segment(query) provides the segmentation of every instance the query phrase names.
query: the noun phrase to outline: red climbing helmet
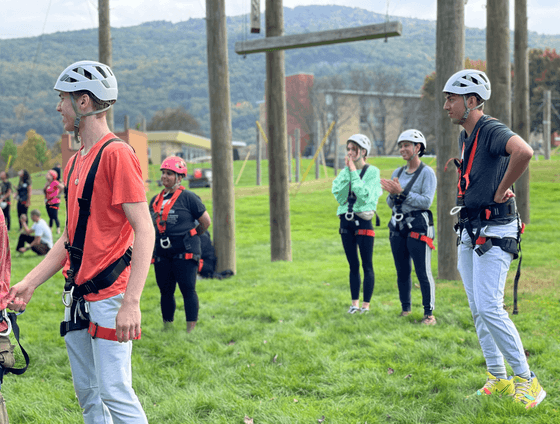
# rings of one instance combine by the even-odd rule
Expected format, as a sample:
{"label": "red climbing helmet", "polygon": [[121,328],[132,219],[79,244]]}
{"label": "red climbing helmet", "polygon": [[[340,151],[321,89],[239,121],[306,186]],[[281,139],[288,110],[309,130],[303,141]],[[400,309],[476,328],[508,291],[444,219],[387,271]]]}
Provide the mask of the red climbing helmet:
{"label": "red climbing helmet", "polygon": [[180,175],[187,176],[187,169],[186,162],[181,158],[177,156],[170,156],[163,161],[160,170],[169,170],[174,172]]}

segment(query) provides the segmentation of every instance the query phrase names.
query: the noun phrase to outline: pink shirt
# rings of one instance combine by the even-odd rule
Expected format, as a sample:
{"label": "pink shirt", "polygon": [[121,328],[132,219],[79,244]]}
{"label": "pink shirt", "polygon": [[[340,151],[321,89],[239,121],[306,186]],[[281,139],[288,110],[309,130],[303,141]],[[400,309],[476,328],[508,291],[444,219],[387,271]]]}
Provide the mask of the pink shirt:
{"label": "pink shirt", "polygon": [[45,195],[47,202],[48,205],[58,205],[60,202],[60,198],[58,197],[59,193],[59,184],[60,184],[57,180],[53,180],[51,183],[46,185],[45,188]]}
{"label": "pink shirt", "polygon": [[[4,299],[7,295],[10,287],[11,267],[11,257],[9,243],[8,233],[5,221],[4,215],[0,213],[0,310],[6,309],[6,305]],[[1,332],[7,329],[7,325],[4,321],[0,323],[0,332]]]}

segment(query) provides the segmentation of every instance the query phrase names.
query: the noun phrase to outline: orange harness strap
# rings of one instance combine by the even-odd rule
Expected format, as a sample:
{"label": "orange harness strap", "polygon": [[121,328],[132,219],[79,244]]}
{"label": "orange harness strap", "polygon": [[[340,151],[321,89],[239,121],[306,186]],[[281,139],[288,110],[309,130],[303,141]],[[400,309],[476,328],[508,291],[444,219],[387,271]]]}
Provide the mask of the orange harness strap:
{"label": "orange harness strap", "polygon": [[358,235],[375,237],[375,233],[374,230],[364,229],[360,229],[354,234]]}
{"label": "orange harness strap", "polygon": [[412,232],[409,233],[409,237],[425,242],[432,250],[435,250],[435,247],[433,243],[433,239],[428,237],[425,235],[420,235],[419,233],[410,231]]}
{"label": "orange harness strap", "polygon": [[153,204],[153,209],[157,216],[156,219],[156,223],[160,234],[165,233],[168,215],[172,207],[181,193],[184,189],[184,186],[179,186],[175,191],[171,198],[164,207],[162,213],[162,206],[164,198],[164,190],[158,195]]}
{"label": "orange harness strap", "polygon": [[[88,332],[93,339],[97,338],[114,341],[118,341],[116,334],[116,329],[113,329],[102,327],[90,321],[89,324]],[[141,333],[133,339],[137,340],[141,338]]]}

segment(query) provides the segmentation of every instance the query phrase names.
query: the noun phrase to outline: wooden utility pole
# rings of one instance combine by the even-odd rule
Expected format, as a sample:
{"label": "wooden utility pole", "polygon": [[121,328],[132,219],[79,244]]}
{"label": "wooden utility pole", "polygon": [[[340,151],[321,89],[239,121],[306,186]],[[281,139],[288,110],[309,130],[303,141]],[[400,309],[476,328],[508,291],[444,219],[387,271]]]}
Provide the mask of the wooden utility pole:
{"label": "wooden utility pole", "polygon": [[[515,0],[515,22],[514,45],[514,93],[513,114],[513,131],[528,142],[530,134],[529,99],[528,40],[527,13],[527,0]],[[523,222],[530,223],[530,193],[529,189],[530,171],[529,167],[515,183],[516,201],[519,213]]]}
{"label": "wooden utility pole", "polygon": [[[99,31],[98,35],[99,51],[99,62],[103,63],[112,68],[112,47],[110,21],[110,13],[109,0],[98,0]],[[114,132],[114,106],[106,111],[106,117],[109,128]]]}
{"label": "wooden utility pole", "polygon": [[288,180],[291,184],[292,180],[292,157],[293,141],[291,136],[288,136],[288,150],[287,148],[288,154]]}
{"label": "wooden utility pole", "polygon": [[487,9],[486,47],[487,55],[487,74],[491,84],[491,97],[485,106],[485,112],[497,119],[507,126],[511,128],[511,67],[509,37],[509,0],[487,0]]}
{"label": "wooden utility pole", "polygon": [[295,157],[295,181],[298,182],[300,181],[300,132],[300,128],[295,128],[294,133],[295,145],[295,149],[294,153]]}
{"label": "wooden utility pole", "polygon": [[437,159],[437,202],[438,278],[445,280],[459,280],[460,276],[457,269],[457,259],[456,234],[453,227],[457,219],[448,213],[456,204],[457,176],[454,168],[444,172],[445,163],[448,159],[459,155],[458,146],[458,137],[461,127],[452,123],[447,114],[443,109],[445,98],[441,91],[450,76],[463,68],[465,38],[464,19],[464,0],[438,0],[437,7],[436,50],[436,129]]}
{"label": "wooden utility pole", "polygon": [[227,34],[225,7],[225,0],[206,0],[207,45],[210,117],[212,157],[212,167],[214,174],[212,191],[213,207],[213,234],[217,260],[217,272],[229,269],[236,273],[235,230],[235,212],[232,140],[232,130],[230,104],[230,87],[228,69]]}
{"label": "wooden utility pole", "polygon": [[[271,255],[271,261],[283,260],[292,261],[291,242],[289,196],[287,150],[287,119],[286,104],[284,50],[266,52],[266,64],[267,88],[266,92],[267,122],[269,141],[269,179],[270,193],[269,197],[270,209]],[[266,28],[266,37],[279,37],[283,36],[284,26],[282,0],[266,0],[265,24]]]}
{"label": "wooden utility pole", "polygon": [[543,138],[544,160],[550,160],[551,148],[551,91],[549,90],[544,91],[543,114]]}
{"label": "wooden utility pole", "polygon": [[260,132],[258,127],[257,125],[256,132],[256,185],[259,186],[261,185],[261,155],[262,157],[261,150],[262,146]]}
{"label": "wooden utility pole", "polygon": [[[321,141],[320,136],[321,124],[319,120],[316,121],[315,130],[315,153],[319,148]],[[319,153],[316,157],[315,164],[315,179],[319,179],[320,173],[320,155]]]}

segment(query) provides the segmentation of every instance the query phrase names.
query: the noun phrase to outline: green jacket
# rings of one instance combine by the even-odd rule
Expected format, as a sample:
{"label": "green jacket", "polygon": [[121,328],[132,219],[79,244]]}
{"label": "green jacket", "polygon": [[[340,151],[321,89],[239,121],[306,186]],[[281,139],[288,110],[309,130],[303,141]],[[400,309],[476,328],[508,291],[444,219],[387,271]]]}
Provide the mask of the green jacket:
{"label": "green jacket", "polygon": [[350,179],[352,191],[356,194],[357,199],[353,209],[356,212],[376,211],[378,200],[382,193],[382,189],[380,183],[380,170],[374,166],[370,165],[361,180],[360,177],[361,170],[350,172],[349,168],[345,167],[336,178],[333,182],[332,191],[339,205],[337,211],[337,215],[343,214],[349,211],[347,202],[348,198],[349,185]]}

